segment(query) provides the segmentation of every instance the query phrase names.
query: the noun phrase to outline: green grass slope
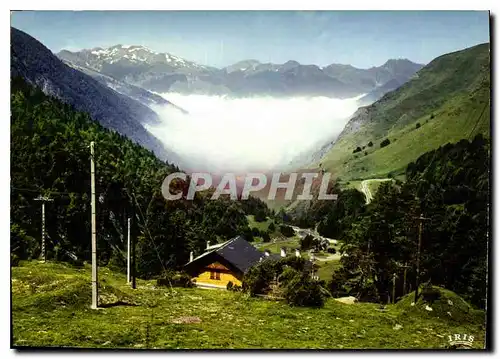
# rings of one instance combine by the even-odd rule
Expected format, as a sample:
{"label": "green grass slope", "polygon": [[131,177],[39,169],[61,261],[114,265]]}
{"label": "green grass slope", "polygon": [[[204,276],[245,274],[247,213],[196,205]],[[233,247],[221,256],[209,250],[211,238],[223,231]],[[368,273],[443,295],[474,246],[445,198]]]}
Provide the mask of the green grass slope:
{"label": "green grass slope", "polygon": [[[480,133],[490,136],[490,55],[489,44],[482,44],[467,49],[438,57],[417,73],[414,78],[396,90],[387,94],[380,100],[369,106],[359,109],[349,122],[331,149],[321,160],[322,167],[336,174],[345,180],[385,177],[402,173],[409,162],[413,161],[426,152],[449,142],[456,142],[461,139]],[[388,146],[381,148],[380,143],[388,137],[391,142]],[[366,147],[360,152],[352,153],[358,147]],[[371,140],[374,146],[367,146]]]}
{"label": "green grass slope", "polygon": [[125,275],[115,273],[105,268],[99,270],[102,300],[107,306],[98,310],[90,310],[90,268],[86,266],[80,269],[57,263],[21,262],[21,266],[12,268],[12,339],[14,347],[46,346],[51,347],[200,349],[259,348],[296,348],[323,349],[374,348],[448,348],[447,336],[457,333],[469,333],[475,337],[473,348],[483,349],[485,330],[482,318],[458,322],[445,317],[433,317],[414,311],[407,311],[397,305],[388,305],[386,311],[380,311],[377,304],[361,303],[349,305],[329,299],[323,309],[293,308],[284,303],[249,297],[241,293],[193,288],[156,288],[153,281],[138,280],[136,290],[132,290],[126,283]]}

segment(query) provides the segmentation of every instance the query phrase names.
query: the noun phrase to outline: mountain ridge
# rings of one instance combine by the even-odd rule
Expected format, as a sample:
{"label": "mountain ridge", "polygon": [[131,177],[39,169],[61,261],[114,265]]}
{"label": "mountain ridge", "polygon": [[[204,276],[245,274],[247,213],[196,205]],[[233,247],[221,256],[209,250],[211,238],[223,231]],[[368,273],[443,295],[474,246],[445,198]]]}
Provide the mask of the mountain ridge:
{"label": "mountain ridge", "polygon": [[162,143],[144,128],[145,123],[157,123],[159,119],[156,113],[147,106],[102,84],[93,78],[65,64],[40,42],[26,33],[11,27],[11,77],[21,76],[29,83],[42,89],[45,94],[53,96],[73,106],[77,110],[87,112],[97,121],[107,128],[124,135],[152,151],[162,160],[179,161],[179,157],[166,149]]}
{"label": "mountain ridge", "polygon": [[[465,138],[469,134],[486,133],[489,137],[490,111],[484,111],[490,100],[490,56],[489,43],[484,43],[466,49],[439,56],[422,69],[410,80],[395,90],[387,93],[380,99],[370,105],[361,107],[353,114],[340,134],[328,145],[328,149],[322,148],[323,156],[313,164],[328,169],[334,169],[347,179],[358,179],[389,175],[402,168],[420,155],[441,145]],[[385,139],[390,139],[390,146],[384,147],[379,145]],[[363,152],[353,153],[358,146]],[[370,141],[373,146],[367,146]]]}
{"label": "mountain ridge", "polygon": [[[338,98],[349,98],[376,91],[364,101],[376,99],[386,91],[385,83],[398,79],[398,84],[403,83],[424,65],[414,63],[406,59],[389,59],[383,65],[366,69],[357,69],[350,65],[333,64],[323,67],[312,64],[301,64],[293,59],[281,64],[263,63],[255,59],[246,59],[222,68],[201,65],[166,52],[158,53],[144,46],[119,44],[105,48],[97,47],[73,52],[63,49],[56,55],[69,63],[82,67],[87,67],[121,81],[156,92],[176,92],[190,94],[226,95],[233,97],[244,97],[265,95],[278,97],[287,96],[324,96]],[[350,74],[343,74],[338,71],[346,71]]]}

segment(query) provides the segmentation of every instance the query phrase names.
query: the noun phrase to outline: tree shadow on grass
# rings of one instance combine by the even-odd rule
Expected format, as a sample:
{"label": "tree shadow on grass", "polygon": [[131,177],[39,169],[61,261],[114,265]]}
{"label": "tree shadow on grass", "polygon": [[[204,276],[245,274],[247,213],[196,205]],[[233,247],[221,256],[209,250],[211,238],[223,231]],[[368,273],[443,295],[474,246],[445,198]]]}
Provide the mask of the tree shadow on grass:
{"label": "tree shadow on grass", "polygon": [[121,301],[122,300],[110,303],[107,303],[99,305],[99,307],[103,308],[107,308],[119,306],[138,306],[138,304],[137,304]]}

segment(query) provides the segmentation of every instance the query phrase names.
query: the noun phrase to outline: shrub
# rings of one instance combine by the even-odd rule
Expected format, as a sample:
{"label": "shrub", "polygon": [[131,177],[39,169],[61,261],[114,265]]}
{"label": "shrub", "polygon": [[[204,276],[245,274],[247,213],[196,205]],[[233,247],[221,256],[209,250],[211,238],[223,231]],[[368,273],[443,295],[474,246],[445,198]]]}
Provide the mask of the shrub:
{"label": "shrub", "polygon": [[329,289],[330,292],[333,297],[342,297],[350,295],[348,287],[347,289],[345,284],[348,282],[348,279],[345,272],[337,270],[332,274],[332,278],[328,285]]}
{"label": "shrub", "polygon": [[434,119],[435,116],[433,115],[435,114],[431,114],[430,117],[431,120]]}
{"label": "shrub", "polygon": [[290,267],[298,271],[303,272],[305,267],[305,259],[301,257],[289,256],[286,257],[281,259],[274,264],[274,269],[275,273],[279,276],[284,270],[286,267]]}
{"label": "shrub", "polygon": [[416,123],[416,129],[420,128],[421,126],[421,124],[420,123]]}
{"label": "shrub", "polygon": [[271,239],[269,233],[267,232],[261,232],[261,235],[263,242],[267,243],[270,242]]}
{"label": "shrub", "polygon": [[300,241],[301,250],[307,250],[313,248],[315,245],[315,240],[313,236],[309,234],[302,239]]}
{"label": "shrub", "polygon": [[11,252],[17,255],[21,259],[29,259],[36,258],[40,253],[41,249],[36,239],[28,235],[26,231],[17,224],[10,224],[10,234]]}
{"label": "shrub", "polygon": [[20,258],[15,254],[11,253],[10,255],[10,259],[11,267],[17,267],[19,264]]}
{"label": "shrub", "polygon": [[336,252],[336,249],[333,247],[329,247],[328,249],[327,247],[327,252],[333,254],[337,253]]}
{"label": "shrub", "polygon": [[373,142],[371,140],[368,144],[368,147],[372,147],[373,146]]}
{"label": "shrub", "polygon": [[157,286],[162,286],[183,287],[188,288],[194,286],[191,279],[193,279],[187,273],[183,272],[177,272],[172,270],[168,270],[163,272],[157,280]]}
{"label": "shrub", "polygon": [[293,228],[287,225],[281,225],[280,228],[280,232],[286,237],[291,237],[295,235]]}
{"label": "shrub", "polygon": [[275,222],[271,222],[268,227],[268,231],[270,232],[274,232],[276,228],[275,224],[273,223]]}
{"label": "shrub", "polygon": [[358,146],[354,151],[353,149],[353,153],[356,153],[361,151],[361,148]]}
{"label": "shrub", "polygon": [[243,278],[242,286],[242,290],[248,293],[253,296],[257,294],[264,294],[269,290],[269,286],[274,277],[275,270],[272,261],[267,260],[257,264],[249,269],[245,274]]}
{"label": "shrub", "polygon": [[296,275],[301,273],[299,271],[291,267],[287,266],[285,266],[282,271],[282,273],[278,276],[278,280],[279,284],[283,286],[288,284]]}
{"label": "shrub", "polygon": [[438,288],[432,286],[430,282],[425,284],[423,289],[422,290],[422,298],[425,302],[429,302],[431,304],[435,301],[440,299],[441,297],[441,293]]}
{"label": "shrub", "polygon": [[262,210],[260,210],[256,212],[254,216],[255,221],[259,222],[263,222],[265,221],[267,217],[265,212]]}
{"label": "shrub", "polygon": [[281,276],[284,297],[288,304],[292,306],[313,307],[322,307],[324,304],[324,295],[320,283],[311,279],[308,275],[305,275],[298,271],[291,268],[286,268]]}
{"label": "shrub", "polygon": [[380,147],[382,148],[390,144],[390,140],[389,139],[385,139],[380,143]]}
{"label": "shrub", "polygon": [[260,236],[261,234],[260,230],[258,228],[254,227],[251,230],[253,236],[256,237]]}
{"label": "shrub", "polygon": [[368,153],[365,151],[364,154],[366,157]]}
{"label": "shrub", "polygon": [[254,241],[254,237],[252,233],[252,229],[248,227],[247,227],[242,230],[242,235],[248,242],[252,242]]}
{"label": "shrub", "polygon": [[235,292],[241,291],[241,286],[236,285],[238,284],[233,284],[230,280],[230,283],[229,281],[226,287],[227,290]]}

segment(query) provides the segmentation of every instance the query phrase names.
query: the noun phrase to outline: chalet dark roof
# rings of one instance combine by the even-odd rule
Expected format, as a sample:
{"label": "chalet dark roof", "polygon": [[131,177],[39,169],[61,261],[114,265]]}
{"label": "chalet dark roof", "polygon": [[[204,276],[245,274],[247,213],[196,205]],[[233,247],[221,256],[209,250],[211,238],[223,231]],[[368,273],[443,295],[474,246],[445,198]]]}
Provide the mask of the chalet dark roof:
{"label": "chalet dark roof", "polygon": [[200,261],[207,261],[209,256],[211,259],[214,255],[217,257],[221,257],[228,262],[234,267],[244,273],[251,267],[260,261],[260,258],[264,257],[264,253],[262,253],[249,243],[241,236],[238,236],[226,242],[213,246],[207,251],[185,265],[185,267],[191,267],[192,263]]}
{"label": "chalet dark roof", "polygon": [[[276,261],[280,260],[282,257],[278,254],[271,254],[268,256],[258,250],[241,236],[239,236],[225,242],[211,246],[208,250],[185,265],[185,269],[193,269],[200,265],[204,265],[208,264],[212,261],[222,259],[227,262],[233,267],[243,273],[247,273],[248,269],[261,261],[269,260]],[[308,260],[306,260],[304,270],[308,272],[312,269],[312,263]]]}
{"label": "chalet dark roof", "polygon": [[216,250],[216,253],[225,259],[236,267],[244,273],[251,267],[258,262],[263,255],[262,253],[249,243],[241,236],[238,236]]}

